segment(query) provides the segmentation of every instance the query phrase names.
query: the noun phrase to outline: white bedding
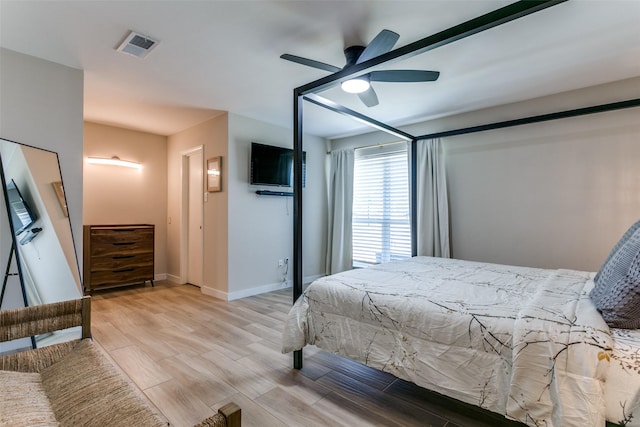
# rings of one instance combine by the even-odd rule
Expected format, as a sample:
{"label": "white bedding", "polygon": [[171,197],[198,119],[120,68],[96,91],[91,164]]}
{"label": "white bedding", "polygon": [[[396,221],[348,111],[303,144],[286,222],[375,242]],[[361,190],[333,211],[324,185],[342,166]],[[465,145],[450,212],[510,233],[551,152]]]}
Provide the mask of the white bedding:
{"label": "white bedding", "polygon": [[606,383],[605,395],[607,414],[607,420],[628,427],[640,427],[640,330],[633,330],[612,328],[611,332],[614,340],[614,348],[611,357],[611,364]]}
{"label": "white bedding", "polygon": [[421,386],[504,415],[532,426],[603,426],[605,422],[604,384],[611,358],[612,339],[608,328],[587,295],[593,284],[593,273],[564,270],[548,270],[425,257],[415,258],[346,272],[322,278],[313,283],[291,309],[283,336],[283,352],[300,349],[308,343],[393,374]]}

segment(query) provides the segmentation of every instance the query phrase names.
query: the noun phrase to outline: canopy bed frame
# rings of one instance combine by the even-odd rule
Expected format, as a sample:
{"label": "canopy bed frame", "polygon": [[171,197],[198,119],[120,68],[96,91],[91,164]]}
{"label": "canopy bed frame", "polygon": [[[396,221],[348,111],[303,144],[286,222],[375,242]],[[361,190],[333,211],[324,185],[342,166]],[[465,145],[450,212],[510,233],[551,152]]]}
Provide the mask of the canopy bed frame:
{"label": "canopy bed frame", "polygon": [[[629,382],[629,372],[640,359],[640,329],[608,329],[587,295],[601,286],[592,273],[563,270],[518,269],[512,266],[502,266],[439,258],[417,257],[417,163],[418,141],[561,119],[640,106],[639,98],[422,135],[413,135],[320,96],[319,92],[366,73],[373,67],[411,57],[556,5],[567,0],[517,2],[294,89],[294,181],[293,304],[283,336],[283,352],[293,351],[293,369],[303,369],[303,346],[311,343],[440,393],[532,425],[551,416],[554,422],[582,425],[599,425],[605,418],[626,426],[640,408],[640,379]],[[340,273],[319,279],[303,293],[302,241],[303,135],[303,101],[352,118],[409,143],[411,256],[409,260]],[[462,365],[473,366],[470,372],[440,362],[439,354],[457,353],[459,343],[444,343],[436,333],[444,328],[454,336],[468,336],[474,356],[465,353],[452,357]],[[640,248],[640,221],[625,234],[612,253],[621,246],[636,254]],[[527,295],[501,306],[502,299],[475,293],[477,283],[492,283],[489,292],[500,292],[504,295]],[[518,307],[504,316],[474,312],[483,302],[464,300],[469,293],[499,309]],[[571,337],[571,343],[549,337],[547,327],[550,323],[565,326],[569,318],[581,320],[570,322],[569,330],[554,330],[550,335]],[[492,366],[491,371],[478,376],[485,385],[469,384],[468,375],[475,376],[483,366]],[[519,279],[509,279],[514,286],[501,287],[500,281],[513,273],[517,277],[535,278],[525,284]],[[507,328],[477,320],[483,317],[509,319]],[[610,371],[605,389],[601,366],[608,365],[610,359],[617,368]],[[457,281],[457,271],[467,278],[454,285],[440,288],[436,281]],[[458,264],[473,263],[472,270],[484,273],[469,280],[469,270]],[[550,389],[553,382],[564,403],[556,405]],[[541,360],[552,361],[542,371],[529,375]],[[473,344],[472,326],[480,331],[480,345]],[[573,383],[575,365],[587,373]],[[549,347],[533,356],[528,351],[550,342]],[[497,355],[500,362],[494,365],[481,358]],[[539,384],[533,378],[547,377],[551,372],[553,380]],[[572,315],[562,310],[568,305],[576,309]],[[579,401],[597,401],[587,409]],[[533,328],[522,321],[542,322]],[[439,382],[438,375],[442,372],[449,381]],[[459,310],[449,305],[451,301],[462,304]],[[574,352],[565,351],[571,345],[579,345]],[[394,281],[394,275],[412,279]],[[548,316],[551,312],[561,315],[555,320]],[[603,267],[619,262],[608,259]],[[484,362],[474,366],[476,355]],[[425,346],[417,342],[428,335]],[[453,324],[466,326],[456,332]],[[460,313],[459,317],[446,317],[450,313]],[[597,394],[603,399],[590,399]],[[539,392],[527,396],[534,389]]]}
{"label": "canopy bed frame", "polygon": [[[522,1],[514,3],[419,40],[302,86],[295,88],[293,92],[294,170],[293,196],[294,200],[293,277],[293,302],[297,301],[303,290],[302,248],[303,232],[302,212],[303,164],[303,100],[334,112],[348,116],[369,126],[410,142],[411,161],[410,170],[411,252],[414,257],[417,253],[417,246],[416,159],[417,141],[424,139],[458,135],[578,116],[640,106],[640,99],[635,99],[511,120],[423,135],[413,135],[317,95],[316,93],[335,86],[348,79],[367,73],[371,68],[384,64],[388,64],[412,57],[509,22],[565,2],[566,0]],[[293,352],[294,369],[303,369],[303,350],[297,350]]]}

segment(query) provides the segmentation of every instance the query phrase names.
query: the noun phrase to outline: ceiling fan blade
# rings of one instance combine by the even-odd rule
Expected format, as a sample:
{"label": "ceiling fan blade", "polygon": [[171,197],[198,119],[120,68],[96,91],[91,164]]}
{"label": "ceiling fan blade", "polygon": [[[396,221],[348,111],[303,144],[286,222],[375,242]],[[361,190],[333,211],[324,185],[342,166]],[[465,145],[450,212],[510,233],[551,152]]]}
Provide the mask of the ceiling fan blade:
{"label": "ceiling fan blade", "polygon": [[434,81],[438,79],[440,73],[436,71],[416,70],[387,70],[383,71],[373,71],[369,73],[369,77],[370,81],[395,82],[413,82]]}
{"label": "ceiling fan blade", "polygon": [[333,73],[341,70],[341,68],[332,65],[317,61],[297,56],[289,54],[282,54],[280,58],[294,62],[311,67],[331,72]]}
{"label": "ceiling fan blade", "polygon": [[378,99],[376,94],[372,87],[369,88],[369,89],[363,92],[357,94],[361,101],[368,107],[372,107],[378,105]]}
{"label": "ceiling fan blade", "polygon": [[398,34],[389,30],[383,29],[369,44],[364,50],[356,62],[357,63],[361,63],[385,53],[391,50],[399,38]]}

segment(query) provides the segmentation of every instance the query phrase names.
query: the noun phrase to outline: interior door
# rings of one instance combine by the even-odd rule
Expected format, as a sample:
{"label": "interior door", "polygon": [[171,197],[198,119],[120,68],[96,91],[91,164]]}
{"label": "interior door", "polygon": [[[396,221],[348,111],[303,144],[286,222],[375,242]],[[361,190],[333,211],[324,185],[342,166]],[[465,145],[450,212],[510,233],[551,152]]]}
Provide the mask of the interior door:
{"label": "interior door", "polygon": [[198,150],[188,155],[188,205],[187,248],[187,283],[197,286],[202,286],[203,278],[203,196],[204,192],[203,187],[203,155],[202,150]]}

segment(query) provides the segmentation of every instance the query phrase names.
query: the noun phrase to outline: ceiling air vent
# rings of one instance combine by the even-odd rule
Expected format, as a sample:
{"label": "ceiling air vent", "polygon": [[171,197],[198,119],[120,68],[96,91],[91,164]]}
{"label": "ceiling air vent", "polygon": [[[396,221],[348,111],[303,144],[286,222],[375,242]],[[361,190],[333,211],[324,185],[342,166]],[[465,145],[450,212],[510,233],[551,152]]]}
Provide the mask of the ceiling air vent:
{"label": "ceiling air vent", "polygon": [[143,58],[156,46],[158,42],[144,35],[131,31],[116,50],[136,57]]}

